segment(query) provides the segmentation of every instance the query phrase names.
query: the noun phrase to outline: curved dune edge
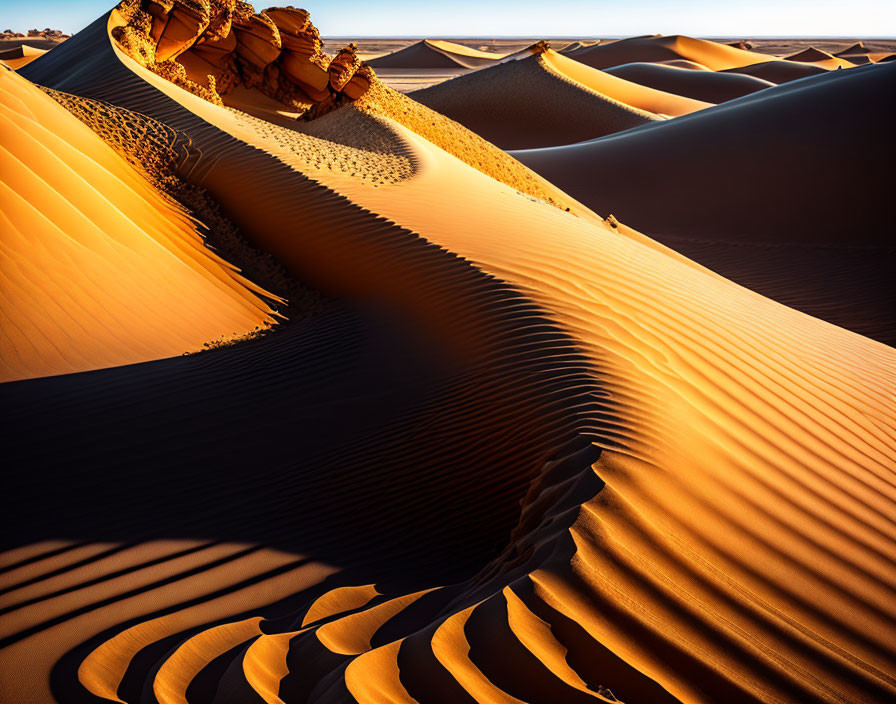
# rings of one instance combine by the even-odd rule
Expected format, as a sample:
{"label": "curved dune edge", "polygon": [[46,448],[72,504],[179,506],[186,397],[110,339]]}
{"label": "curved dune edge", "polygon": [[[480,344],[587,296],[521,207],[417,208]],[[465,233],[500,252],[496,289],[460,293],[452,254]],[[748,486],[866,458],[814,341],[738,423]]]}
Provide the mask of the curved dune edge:
{"label": "curved dune edge", "polygon": [[245,280],[235,269],[205,247],[196,222],[178,205],[157,190],[94,133],[44,93],[7,69],[0,71],[4,157],[2,208],[5,219],[3,245],[3,337],[0,343],[0,380],[6,381],[127,364],[201,350],[206,342],[247,335],[275,322],[262,298],[264,291]]}
{"label": "curved dune edge", "polygon": [[[889,212],[874,186],[843,177],[847,169],[859,169],[864,173],[884,173],[894,153],[886,139],[889,129],[886,117],[893,103],[885,89],[895,69],[884,65],[832,72],[760,91],[706,111],[601,139],[560,148],[513,152],[516,157],[598,212],[612,212],[623,221],[726,276],[800,310],[890,344],[896,341],[896,326],[889,295],[894,268],[892,244],[882,233],[888,231]],[[661,152],[676,169],[657,173],[655,157]],[[863,131],[850,128],[858,108],[868,114]],[[795,162],[782,154],[785,143],[789,150],[798,149],[805,157]],[[789,173],[786,183],[770,180],[769,173]],[[795,133],[787,125],[800,125]]]}
{"label": "curved dune edge", "polygon": [[605,70],[606,73],[620,77],[626,80],[660,90],[716,104],[744,96],[774,86],[772,82],[741,74],[688,69],[669,64],[640,62],[612,67]]}
{"label": "curved dune edge", "polygon": [[17,47],[0,51],[0,61],[12,69],[16,70],[26,65],[47,52],[47,50],[33,47],[26,44],[22,44]]}
{"label": "curved dune edge", "polygon": [[505,149],[551,146],[603,136],[649,122],[706,108],[709,104],[661,92],[620,79],[582,65],[548,48],[534,53],[528,51],[520,52],[521,58],[506,61],[410,94],[411,98],[462,124],[491,142]]}
{"label": "curved dune edge", "polygon": [[580,63],[551,50],[541,55],[547,67],[571,80],[576,82],[595,92],[604,94],[633,107],[660,115],[671,116],[685,115],[711,106],[711,103],[692,99],[676,94],[650,88],[622,80],[614,80],[616,77]]}
{"label": "curved dune edge", "polygon": [[[420,271],[411,240],[400,240],[391,222],[417,236],[434,258],[436,249],[496,284],[514,290],[572,339],[583,358],[585,377],[568,379],[606,397],[606,405],[580,407],[582,443],[544,459],[523,501],[522,514],[506,549],[472,578],[454,586],[380,596],[369,584],[298,606],[288,624],[268,622],[253,641],[256,614],[236,614],[214,601],[116,627],[79,654],[82,686],[119,699],[130,663],[158,693],[180,691],[201,658],[225,657],[203,674],[215,675],[219,699],[247,700],[253,691],[265,701],[515,701],[541,696],[545,701],[888,701],[896,691],[892,629],[894,466],[896,423],[891,407],[896,351],[776,304],[620,231],[522,197],[394,122],[418,166],[412,178],[375,190],[336,173],[316,189],[281,168],[299,165],[263,134],[232,133],[228,113],[136,72],[120,95],[180,124],[203,152],[194,174],[222,201],[235,186],[225,177],[248,167],[258,169],[240,194],[247,199],[280,180],[303,203],[305,242],[288,241],[290,209],[282,201],[252,233],[294,266],[319,268],[321,282],[336,291],[391,291],[391,306],[414,293],[409,318],[420,327],[438,311],[435,339],[454,338],[456,355],[478,357],[507,344],[502,337],[479,349],[467,324],[492,332],[488,308],[454,320],[439,308],[441,295],[464,301],[463,278],[450,279],[444,288],[411,287],[425,277],[440,286],[447,270]],[[349,218],[352,203],[385,219],[365,236],[385,238],[389,258],[364,257],[356,233],[332,225],[335,217]],[[542,363],[567,372],[561,357],[527,357],[510,344],[517,370]],[[315,575],[269,580],[276,601],[286,580],[297,591],[322,578]],[[284,557],[267,554],[245,567],[253,575]],[[452,394],[436,415],[451,415],[459,399]],[[583,402],[568,386],[560,395],[568,405]],[[369,650],[355,654],[367,644],[345,639],[372,632]],[[264,598],[242,599],[243,610]]]}
{"label": "curved dune edge", "polygon": [[502,59],[504,55],[480,51],[466,46],[443,40],[424,39],[400,50],[370,59],[367,63],[374,68],[430,69],[435,68],[459,68],[466,69],[479,68],[490,65]]}
{"label": "curved dune edge", "polygon": [[691,61],[717,71],[743,67],[766,62],[774,58],[767,55],[707,40],[678,35],[672,36],[650,36],[629,38],[582,48],[569,52],[569,57],[587,65],[601,69],[634,62],[651,62],[677,60]]}
{"label": "curved dune edge", "polygon": [[633,63],[668,63],[690,67],[704,67],[716,72],[728,72],[747,75],[778,84],[840,68],[849,68],[855,65],[848,60],[827,55],[813,62],[776,57],[750,50],[706,40],[677,35],[636,37],[578,49],[567,54],[569,58],[599,69],[605,69]]}

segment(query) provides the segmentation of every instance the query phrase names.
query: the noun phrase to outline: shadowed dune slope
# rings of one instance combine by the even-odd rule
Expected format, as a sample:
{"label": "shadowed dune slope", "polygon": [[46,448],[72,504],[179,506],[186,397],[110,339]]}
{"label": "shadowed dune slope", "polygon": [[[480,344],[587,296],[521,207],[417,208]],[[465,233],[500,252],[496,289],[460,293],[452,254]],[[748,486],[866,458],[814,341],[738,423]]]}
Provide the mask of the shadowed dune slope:
{"label": "shadowed dune slope", "polygon": [[[321,314],[261,339],[198,356],[0,386],[3,407],[18,410],[2,427],[13,466],[43,469],[13,473],[14,523],[2,575],[8,625],[0,646],[0,673],[15,702],[90,700],[180,702],[695,702],[888,702],[896,694],[893,589],[896,420],[892,407],[896,351],[747,291],[628,229],[563,211],[496,181],[384,115],[414,163],[414,176],[376,187],[342,171],[305,173],[305,161],[288,149],[290,129],[255,124],[179,89],[112,49],[103,21],[73,39],[68,56],[34,62],[28,75],[162,120],[191,140],[199,156],[183,177],[208,189],[252,240],[333,301]],[[77,476],[78,502],[64,483],[47,478]],[[131,483],[113,479],[130,468]]]}
{"label": "shadowed dune slope", "polygon": [[814,47],[809,47],[795,54],[785,58],[789,61],[807,63],[830,70],[840,68],[850,68],[855,65],[847,59],[837,57],[827,52],[818,49]]}
{"label": "shadowed dune slope", "polygon": [[673,60],[686,60],[695,62],[717,71],[767,62],[772,58],[767,55],[714,42],[685,36],[650,36],[625,39],[582,48],[568,53],[569,57],[590,66],[601,69],[637,62],[657,62]]}
{"label": "shadowed dune slope", "polygon": [[843,56],[868,54],[872,53],[872,50],[866,47],[861,40],[838,52],[834,53],[835,56]]}
{"label": "shadowed dune slope", "polygon": [[710,41],[683,36],[657,36],[627,39],[577,50],[567,54],[570,58],[593,67],[601,69],[632,63],[657,63],[675,61],[690,61],[715,71],[723,71],[747,75],[778,84],[835,69],[840,65],[851,66],[849,62],[810,63],[780,59],[764,54]]}
{"label": "shadowed dune slope", "polygon": [[[680,68],[684,68],[692,70],[708,71],[712,70],[698,62],[682,59],[674,59],[652,63]],[[644,62],[635,62],[638,63],[646,63]]]}
{"label": "shadowed dune slope", "polygon": [[561,49],[558,49],[559,53],[569,53],[576,50],[589,46],[595,45],[599,43],[599,41],[580,41],[576,40],[565,46]]}
{"label": "shadowed dune slope", "polygon": [[43,54],[48,50],[33,47],[23,44],[16,47],[7,49],[0,51],[0,60],[12,69],[16,70],[26,65]]}
{"label": "shadowed dune slope", "polygon": [[93,132],[47,95],[12,71],[0,70],[3,163],[0,197],[3,215],[3,336],[0,340],[0,379],[7,380],[66,373],[143,361],[202,349],[205,342],[249,333],[273,321],[260,291],[205,246],[197,224],[184,209],[158,191]]}
{"label": "shadowed dune slope", "polygon": [[738,98],[775,85],[768,81],[741,74],[695,70],[656,63],[640,62],[607,68],[604,72],[632,82],[659,90],[715,104]]}
{"label": "shadowed dune slope", "polygon": [[[614,214],[623,221],[733,278],[798,308],[888,342],[894,342],[893,215],[880,190],[896,156],[886,116],[895,108],[892,90],[896,68],[882,65],[835,72],[763,91],[675,121],[569,147],[516,153],[517,157],[597,211]],[[751,250],[743,265],[752,272],[746,277],[738,274],[738,253]],[[769,270],[763,274],[762,251],[769,248],[782,256],[768,257]],[[842,252],[849,263],[831,278]],[[675,168],[657,169],[657,154]],[[863,115],[863,129],[854,129],[857,110]],[[857,170],[868,178],[858,180],[845,176]],[[712,242],[718,243],[720,260],[716,261]],[[800,252],[807,248],[813,252],[804,259]]]}
{"label": "shadowed dune slope", "polygon": [[724,72],[750,76],[778,84],[780,84],[799,79],[826,73],[829,69],[821,65],[780,59],[776,59],[761,63],[728,69]]}
{"label": "shadowed dune slope", "polygon": [[431,69],[442,68],[477,68],[490,65],[501,59],[502,55],[479,51],[465,46],[442,40],[424,39],[412,45],[389,54],[371,59],[366,63],[375,68]]}
{"label": "shadowed dune slope", "polygon": [[590,68],[549,50],[478,71],[410,94],[413,99],[462,124],[496,145],[507,149],[557,145],[609,134],[670,115],[679,115],[705,108],[708,104],[635,84]]}

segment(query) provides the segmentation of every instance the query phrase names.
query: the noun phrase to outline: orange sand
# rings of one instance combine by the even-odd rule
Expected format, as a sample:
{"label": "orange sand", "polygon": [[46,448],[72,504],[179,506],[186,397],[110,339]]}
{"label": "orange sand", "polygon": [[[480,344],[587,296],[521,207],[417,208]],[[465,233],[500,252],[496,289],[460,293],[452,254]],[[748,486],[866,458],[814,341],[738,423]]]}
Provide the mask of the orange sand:
{"label": "orange sand", "polygon": [[26,65],[37,58],[46,53],[47,50],[33,47],[23,44],[13,48],[0,51],[0,61],[10,68],[16,70]]}
{"label": "orange sand", "polygon": [[[28,704],[91,694],[107,700],[317,702],[888,702],[896,695],[894,505],[896,501],[896,350],[745,289],[628,227],[576,204],[572,213],[487,175],[495,153],[444,118],[387,97],[341,108],[297,130],[207,102],[142,67],[113,44],[105,17],[23,71],[30,80],[144,113],[192,140],[194,162],[179,175],[217,199],[248,239],[333,302],[327,311],[258,340],[194,357],[0,387],[17,411],[6,446],[15,467],[14,539],[2,557],[6,632],[0,646],[0,677],[7,699]],[[368,169],[327,168],[308,157],[308,131],[329,135],[315,146],[337,160],[370,139],[361,111],[392,136],[374,140],[413,165],[412,174],[371,184]],[[737,104],[759,105],[763,93],[607,138],[620,141],[726,115],[742,130]],[[718,71],[734,55],[706,50],[700,60]],[[781,100],[804,91],[791,83]]]}
{"label": "orange sand", "polygon": [[244,335],[273,322],[268,306],[258,297],[264,292],[245,281],[232,267],[204,247],[198,226],[183,209],[162,195],[97,136],[52,99],[8,69],[0,71],[3,160],[0,201],[5,222],[2,259],[3,299],[0,379],[5,381],[126,364],[200,350],[206,342]]}

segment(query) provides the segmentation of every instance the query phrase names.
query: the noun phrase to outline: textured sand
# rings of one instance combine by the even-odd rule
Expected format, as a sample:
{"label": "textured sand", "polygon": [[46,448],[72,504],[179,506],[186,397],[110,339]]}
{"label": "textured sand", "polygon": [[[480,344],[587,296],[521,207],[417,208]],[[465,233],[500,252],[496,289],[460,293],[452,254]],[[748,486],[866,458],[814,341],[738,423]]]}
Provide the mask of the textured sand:
{"label": "textured sand", "polygon": [[523,51],[517,60],[508,61],[411,94],[412,98],[466,126],[503,149],[528,148],[569,143],[605,135],[672,115],[681,115],[705,108],[710,104],[659,91],[618,78],[581,64],[550,49],[537,55]]}
{"label": "textured sand", "polygon": [[[759,92],[683,118],[568,147],[515,153],[518,158],[600,213],[609,214],[720,272],[791,306],[891,344],[896,342],[893,278],[896,265],[891,237],[893,215],[877,184],[888,179],[896,157],[887,116],[896,108],[890,89],[896,75],[895,65],[885,64],[828,73]],[[852,178],[846,172],[867,174],[867,178]],[[658,155],[662,153],[665,169],[658,166]],[[863,115],[861,129],[856,126],[857,115]]]}
{"label": "textured sand", "polygon": [[243,279],[232,267],[204,247],[199,226],[180,205],[166,197],[80,121],[37,88],[10,70],[0,70],[4,154],[1,201],[4,224],[2,267],[3,299],[0,378],[4,381],[126,364],[200,350],[206,342],[246,335],[273,323],[268,306],[260,296],[264,292]]}
{"label": "textured sand", "polygon": [[[255,116],[203,100],[140,66],[114,46],[103,18],[22,71],[32,82],[146,115],[188,140],[193,150],[175,176],[218,201],[243,237],[323,295],[317,313],[258,339],[198,355],[1,385],[5,454],[11,466],[12,531],[3,536],[1,676],[4,698],[22,703],[79,700],[190,702],[887,702],[896,695],[894,638],[895,350],[745,289],[615,220],[601,218],[457,124],[385,89],[297,129],[258,117],[271,107],[259,98]],[[858,103],[870,71],[858,68],[854,76],[779,88],[775,100],[751,96],[604,139],[616,142],[728,118],[746,139],[766,111],[787,116],[792,97],[803,96],[821,124],[838,127],[827,90]],[[691,163],[661,160],[684,183]],[[367,152],[356,170],[346,161],[353,149]],[[382,178],[371,180],[377,154],[385,154]],[[601,141],[555,150],[575,155]],[[544,189],[540,198],[516,183]]]}

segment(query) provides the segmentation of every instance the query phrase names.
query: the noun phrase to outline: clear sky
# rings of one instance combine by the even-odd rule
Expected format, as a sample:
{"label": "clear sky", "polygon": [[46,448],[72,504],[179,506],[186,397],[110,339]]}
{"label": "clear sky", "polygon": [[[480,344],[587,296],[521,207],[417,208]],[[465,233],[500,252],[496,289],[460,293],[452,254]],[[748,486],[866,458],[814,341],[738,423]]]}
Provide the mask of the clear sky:
{"label": "clear sky", "polygon": [[[291,2],[310,10],[312,19],[324,36],[527,36],[623,36],[658,33],[740,37],[757,36],[896,36],[896,0],[479,0],[297,0]],[[49,27],[71,33],[79,30],[113,6],[117,0],[0,0],[0,29],[20,30]],[[269,6],[254,3],[257,10]]]}

